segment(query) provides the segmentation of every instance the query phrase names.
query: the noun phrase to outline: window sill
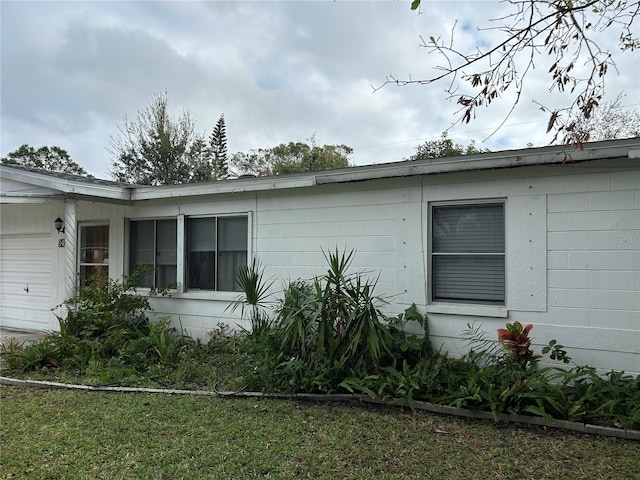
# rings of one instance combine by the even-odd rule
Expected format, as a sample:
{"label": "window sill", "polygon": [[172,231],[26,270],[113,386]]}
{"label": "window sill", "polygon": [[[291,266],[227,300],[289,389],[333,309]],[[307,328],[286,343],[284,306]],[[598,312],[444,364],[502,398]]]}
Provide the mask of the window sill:
{"label": "window sill", "polygon": [[465,304],[437,303],[428,304],[426,309],[427,313],[437,313],[459,315],[505,318],[508,318],[508,309],[504,306]]}
{"label": "window sill", "polygon": [[[163,295],[159,294],[150,296],[153,298],[166,298],[202,300],[233,302],[237,300],[242,294],[242,292],[226,292],[202,290],[202,291],[195,290],[182,292],[173,289],[168,291],[168,295]],[[137,291],[142,294],[149,295],[151,289],[145,288],[138,288]]]}
{"label": "window sill", "polygon": [[174,298],[217,301],[233,302],[242,296],[242,292],[229,292],[197,290],[191,290],[175,294],[171,296]]}

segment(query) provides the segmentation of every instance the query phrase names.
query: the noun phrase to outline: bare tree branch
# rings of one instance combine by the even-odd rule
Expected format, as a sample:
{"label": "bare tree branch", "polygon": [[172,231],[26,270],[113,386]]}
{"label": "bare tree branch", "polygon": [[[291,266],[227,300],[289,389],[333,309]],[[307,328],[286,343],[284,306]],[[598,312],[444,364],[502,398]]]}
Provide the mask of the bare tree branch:
{"label": "bare tree branch", "polygon": [[[456,48],[454,42],[455,23],[448,42],[439,38],[430,37],[428,41],[421,37],[422,47],[427,48],[429,54],[438,53],[443,63],[435,68],[440,72],[429,78],[402,80],[390,75],[374,92],[389,84],[403,86],[412,84],[427,85],[448,78],[449,86],[445,89],[449,99],[460,105],[453,124],[468,123],[475,118],[476,109],[481,106],[488,107],[508,92],[515,92],[511,108],[496,131],[505,123],[521,100],[525,78],[535,66],[534,60],[538,57],[549,58],[552,64],[548,71],[551,78],[549,90],[570,95],[572,100],[563,108],[556,108],[534,101],[549,114],[548,131],[554,131],[553,143],[559,140],[568,145],[579,145],[585,140],[576,129],[575,118],[588,119],[603,97],[605,89],[605,78],[610,68],[615,66],[612,52],[602,49],[596,35],[612,28],[620,29],[619,42],[621,51],[632,51],[640,47],[637,29],[633,28],[640,11],[640,1],[624,0],[503,0],[514,11],[491,21],[497,24],[478,31],[498,31],[504,33],[505,38],[484,51],[478,48],[471,52],[464,52]],[[466,93],[461,90],[460,83],[466,84],[474,93]],[[412,2],[412,9],[420,8],[420,1]]]}

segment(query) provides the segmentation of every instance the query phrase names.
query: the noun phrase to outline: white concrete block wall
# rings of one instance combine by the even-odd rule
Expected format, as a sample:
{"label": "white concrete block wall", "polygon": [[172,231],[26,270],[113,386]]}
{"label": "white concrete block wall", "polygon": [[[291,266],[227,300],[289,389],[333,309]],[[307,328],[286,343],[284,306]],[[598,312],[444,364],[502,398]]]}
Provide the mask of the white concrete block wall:
{"label": "white concrete block wall", "polygon": [[548,279],[549,311],[537,322],[542,325],[538,330],[566,346],[570,354],[577,363],[595,365],[603,369],[619,369],[621,365],[633,373],[640,373],[640,173],[636,171],[623,174],[607,172],[569,177],[567,192],[549,192],[548,197]]}
{"label": "white concrete block wall", "polygon": [[[468,323],[480,322],[491,337],[507,320],[534,324],[533,337],[538,350],[553,338],[565,345],[576,362],[590,364],[603,369],[621,369],[640,374],[640,170],[621,172],[567,165],[549,168],[519,169],[384,180],[275,191],[235,194],[186,201],[160,200],[130,207],[88,202],[78,203],[78,221],[109,220],[111,231],[110,273],[115,279],[124,272],[126,252],[124,237],[126,219],[250,212],[253,254],[265,265],[267,277],[277,278],[273,292],[279,292],[287,280],[321,275],[328,269],[322,251],[355,250],[353,270],[365,270],[378,280],[377,292],[390,300],[384,311],[394,315],[415,302],[423,313],[427,307],[428,206],[430,202],[492,198],[507,199],[507,317],[446,313],[429,313],[429,322],[434,346],[459,356],[469,349],[459,338]],[[207,295],[180,294],[155,300],[156,316],[167,316],[201,339],[220,322],[249,326],[226,308],[237,294],[217,294]],[[15,216],[3,207],[2,231],[24,232],[52,226],[52,207],[17,205]]]}
{"label": "white concrete block wall", "polygon": [[265,195],[259,199],[259,210],[256,215],[257,227],[256,254],[267,268],[268,274],[287,280],[300,278],[307,279],[326,273],[327,263],[322,252],[355,251],[351,272],[364,272],[372,279],[377,279],[376,291],[386,295],[391,303],[385,307],[392,314],[406,308],[397,306],[398,279],[411,264],[406,260],[410,255],[405,254],[399,237],[408,231],[411,220],[419,222],[419,192],[417,180],[405,180],[386,183],[386,188],[370,184],[328,186],[298,193],[292,191],[290,201],[284,202],[280,192]]}
{"label": "white concrete block wall", "polygon": [[[377,292],[391,300],[383,309],[390,314],[399,313],[414,302],[425,312],[427,287],[425,257],[428,219],[425,215],[429,202],[463,199],[507,198],[510,268],[507,318],[466,315],[428,314],[434,346],[459,356],[469,349],[459,338],[468,323],[480,323],[490,337],[508,320],[534,324],[533,337],[538,352],[552,337],[565,345],[576,362],[594,365],[604,370],[622,368],[635,373],[640,372],[640,257],[638,243],[640,194],[632,176],[606,172],[550,177],[551,171],[538,169],[533,173],[523,170],[392,180],[260,193],[211,201],[152,205],[128,210],[125,216],[136,217],[252,212],[253,253],[265,265],[267,278],[277,278],[273,290],[278,299],[287,280],[323,275],[327,267],[322,251],[355,250],[353,270],[367,270],[378,279]],[[156,316],[169,316],[192,334],[203,339],[220,322],[249,326],[226,308],[232,296],[226,295],[216,301],[178,297],[156,301]],[[524,236],[532,242],[523,245]]]}
{"label": "white concrete block wall", "polygon": [[[543,194],[546,199],[546,299],[542,309],[529,306],[513,308],[513,296],[507,298],[509,309],[507,318],[466,315],[428,314],[434,346],[458,355],[469,349],[459,337],[469,323],[481,326],[489,337],[495,337],[497,328],[515,320],[534,324],[532,335],[538,352],[553,338],[565,346],[576,363],[594,365],[602,370],[623,369],[637,375],[640,371],[640,171],[622,173],[605,171],[591,173],[588,169],[567,167],[568,176],[549,177],[550,171],[538,170],[532,178],[502,178],[505,172],[499,172],[494,182],[484,171],[466,183],[444,181],[435,186],[426,181],[425,196],[430,201],[448,200],[458,198],[483,198],[493,191],[505,193],[508,210],[517,202],[527,206],[530,195]],[[525,218],[523,210],[508,216],[507,232],[529,227],[518,222],[519,218]],[[538,286],[537,282],[517,282],[524,299],[527,290],[534,291]],[[510,241],[508,233],[507,262],[513,262],[514,244],[522,246],[522,241]],[[522,268],[520,264],[507,276],[508,294],[513,287],[514,275],[520,275]],[[518,252],[518,256],[527,255],[526,249]],[[464,196],[472,191],[475,196]]]}

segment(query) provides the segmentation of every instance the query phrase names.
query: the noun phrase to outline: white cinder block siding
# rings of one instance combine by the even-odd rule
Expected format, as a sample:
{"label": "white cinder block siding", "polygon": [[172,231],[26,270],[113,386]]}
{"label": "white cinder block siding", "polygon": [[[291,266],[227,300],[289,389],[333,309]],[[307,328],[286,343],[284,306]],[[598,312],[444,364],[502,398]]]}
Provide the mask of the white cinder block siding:
{"label": "white cinder block siding", "polygon": [[[398,314],[413,303],[428,315],[433,345],[458,356],[469,349],[459,338],[469,323],[479,325],[494,338],[496,329],[513,320],[535,324],[532,333],[537,351],[553,338],[564,345],[576,363],[592,365],[602,370],[615,369],[640,374],[640,163],[635,145],[629,141],[598,144],[582,153],[585,161],[565,164],[546,162],[545,149],[500,155],[489,154],[440,162],[406,162],[397,167],[391,165],[272,179],[255,179],[221,182],[213,186],[181,186],[162,189],[142,188],[130,194],[110,185],[106,191],[107,201],[86,201],[102,187],[94,185],[82,186],[77,208],[77,223],[102,222],[110,224],[109,274],[116,279],[127,271],[128,254],[127,223],[129,219],[178,218],[201,215],[247,214],[249,225],[249,258],[257,257],[265,268],[265,277],[274,279],[273,296],[278,299],[286,281],[321,275],[328,269],[323,252],[355,250],[352,271],[362,271],[378,284],[376,292],[389,302],[381,308],[390,315]],[[442,304],[430,302],[430,212],[433,204],[499,201],[505,204],[505,306]],[[39,249],[51,252],[50,263],[35,258],[33,267],[49,280],[49,309],[63,301],[65,250],[57,247],[60,236],[53,227],[53,218],[64,215],[64,197],[50,197],[44,181],[32,187],[11,179],[3,181],[3,192],[21,192],[15,204],[2,204],[1,239],[24,238],[38,234],[41,238]],[[228,306],[240,295],[232,292],[183,291],[181,284],[170,298],[154,298],[155,316],[164,316],[196,337],[204,337],[221,322],[248,327]],[[9,310],[9,297],[3,297],[2,322],[17,321]],[[178,225],[178,263],[183,262],[184,230]],[[24,192],[43,194],[43,204],[28,203]],[[48,311],[43,322],[54,328],[54,319]],[[463,171],[472,162],[479,162],[479,170]],[[2,288],[9,288],[8,274],[3,273]],[[17,284],[10,288],[25,301]],[[607,159],[597,160],[602,153],[610,153]],[[497,161],[503,167],[518,167],[493,169]],[[561,155],[554,150],[547,155]]]}

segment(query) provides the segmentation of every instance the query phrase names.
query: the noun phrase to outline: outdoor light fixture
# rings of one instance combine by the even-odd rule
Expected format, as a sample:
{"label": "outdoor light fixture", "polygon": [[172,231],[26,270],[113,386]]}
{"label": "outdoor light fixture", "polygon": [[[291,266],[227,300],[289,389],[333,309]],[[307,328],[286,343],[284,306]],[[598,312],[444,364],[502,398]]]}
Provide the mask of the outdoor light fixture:
{"label": "outdoor light fixture", "polygon": [[54,220],[54,224],[56,229],[59,233],[64,233],[65,231],[64,224],[63,220],[59,217],[58,217]]}

